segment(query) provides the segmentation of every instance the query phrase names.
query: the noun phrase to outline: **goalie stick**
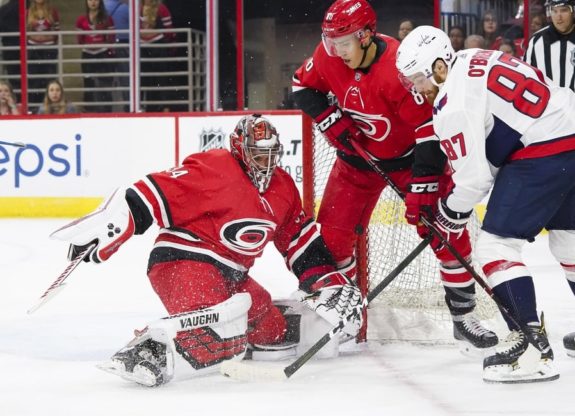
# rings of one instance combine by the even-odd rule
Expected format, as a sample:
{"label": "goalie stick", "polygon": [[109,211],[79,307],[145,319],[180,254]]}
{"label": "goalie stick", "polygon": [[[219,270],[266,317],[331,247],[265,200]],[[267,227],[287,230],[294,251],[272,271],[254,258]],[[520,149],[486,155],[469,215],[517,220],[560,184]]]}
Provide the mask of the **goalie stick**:
{"label": "goalie stick", "polygon": [[65,281],[68,277],[83,260],[96,248],[96,242],[88,246],[83,250],[73,259],[70,262],[66,268],[52,284],[40,297],[37,301],[26,313],[30,314],[34,312],[59,293],[65,286]]}
{"label": "goalie stick", "polygon": [[307,362],[337,334],[343,329],[348,321],[356,314],[361,313],[361,308],[364,308],[384,290],[426,247],[430,242],[432,238],[428,237],[420,242],[416,248],[401,261],[375,288],[370,291],[364,299],[361,306],[356,307],[356,309],[336,326],[328,332],[303,354],[291,364],[283,368],[278,367],[258,366],[242,361],[235,361],[229,360],[222,363],[220,367],[220,372],[224,375],[236,380],[247,381],[279,381],[286,380],[302,367]]}
{"label": "goalie stick", "polygon": [[4,141],[0,140],[0,145],[8,146],[12,146],[22,148],[24,148],[28,146],[24,143],[20,142],[14,142]]}
{"label": "goalie stick", "polygon": [[[520,324],[513,314],[503,305],[501,301],[488,285],[472,266],[450,243],[436,227],[433,223],[423,216],[421,218],[422,223],[441,241],[460,263],[470,274],[476,282],[480,285],[501,311],[515,327],[520,329],[534,347],[538,349],[537,344],[525,326]],[[352,140],[350,142],[357,153],[371,166],[373,170],[381,176],[401,199],[405,201],[405,196],[401,190],[395,184],[383,169],[378,166],[371,155],[357,143]]]}

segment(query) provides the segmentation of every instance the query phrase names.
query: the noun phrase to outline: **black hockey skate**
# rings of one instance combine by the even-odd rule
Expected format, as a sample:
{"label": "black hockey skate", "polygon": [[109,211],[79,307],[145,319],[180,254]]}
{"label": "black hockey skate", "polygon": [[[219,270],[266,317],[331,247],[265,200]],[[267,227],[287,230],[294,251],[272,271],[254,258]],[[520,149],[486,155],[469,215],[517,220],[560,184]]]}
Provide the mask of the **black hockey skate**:
{"label": "black hockey skate", "polygon": [[575,331],[564,336],[563,340],[563,344],[565,349],[568,356],[573,357],[575,358]]}
{"label": "black hockey skate", "polygon": [[498,337],[494,332],[487,329],[482,326],[478,319],[474,317],[470,312],[464,315],[456,315],[452,316],[453,320],[453,333],[456,340],[469,344],[475,348],[480,349],[485,349],[493,347],[499,342]]}
{"label": "black hockey skate", "polygon": [[166,345],[151,339],[147,339],[141,343],[134,346],[128,346],[119,351],[110,358],[110,360],[99,365],[98,368],[102,370],[119,376],[127,380],[150,387],[158,386],[168,381],[166,374]]}
{"label": "black hockey skate", "polygon": [[553,352],[549,344],[544,324],[529,323],[526,328],[534,345],[530,344],[528,337],[521,331],[512,331],[505,340],[504,347],[493,355],[485,358],[483,365],[484,371],[483,378],[485,382],[504,383],[520,383],[550,381],[559,378],[559,374],[553,365]]}

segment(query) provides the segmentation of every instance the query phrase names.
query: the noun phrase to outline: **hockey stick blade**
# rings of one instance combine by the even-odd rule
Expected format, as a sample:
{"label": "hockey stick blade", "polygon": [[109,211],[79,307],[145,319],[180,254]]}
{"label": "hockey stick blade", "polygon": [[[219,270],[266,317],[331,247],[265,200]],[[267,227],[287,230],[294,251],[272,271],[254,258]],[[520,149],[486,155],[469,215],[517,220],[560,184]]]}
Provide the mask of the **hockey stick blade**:
{"label": "hockey stick blade", "polygon": [[[240,361],[224,361],[220,367],[220,372],[224,375],[231,378],[242,381],[278,381],[287,380],[318,352],[322,348],[338,333],[344,328],[347,323],[354,316],[354,312],[327,333],[322,336],[318,341],[303,354],[291,364],[283,368],[275,368],[253,365]],[[420,242],[413,251],[409,254],[373,289],[369,292],[363,302],[362,307],[365,307],[383,291],[430,243],[431,238],[429,237]],[[357,312],[360,313],[359,306]]]}
{"label": "hockey stick blade", "polygon": [[244,361],[228,360],[223,362],[220,367],[220,372],[225,376],[240,381],[260,382],[267,381],[283,381],[288,379],[288,377],[283,369],[276,366],[266,366],[256,365]]}
{"label": "hockey stick blade", "polygon": [[21,142],[12,142],[4,141],[0,140],[0,145],[17,147],[20,148],[26,148],[27,146],[25,143]]}
{"label": "hockey stick blade", "polygon": [[74,259],[72,259],[66,268],[52,284],[40,297],[37,301],[26,313],[31,314],[34,312],[63,290],[65,286],[65,281],[68,277],[75,269],[96,247],[96,243],[93,243],[80,252]]}

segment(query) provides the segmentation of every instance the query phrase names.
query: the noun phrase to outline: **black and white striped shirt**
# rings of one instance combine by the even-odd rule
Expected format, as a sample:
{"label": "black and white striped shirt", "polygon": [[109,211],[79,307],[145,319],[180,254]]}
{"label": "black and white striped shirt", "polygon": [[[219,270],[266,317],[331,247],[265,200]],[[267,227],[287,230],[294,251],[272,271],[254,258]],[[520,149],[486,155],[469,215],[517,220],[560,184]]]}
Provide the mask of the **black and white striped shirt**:
{"label": "black and white striped shirt", "polygon": [[560,34],[551,23],[550,25],[536,32],[530,39],[524,58],[527,63],[540,69],[546,76],[552,80],[555,85],[567,87],[575,91],[575,31],[565,35]]}

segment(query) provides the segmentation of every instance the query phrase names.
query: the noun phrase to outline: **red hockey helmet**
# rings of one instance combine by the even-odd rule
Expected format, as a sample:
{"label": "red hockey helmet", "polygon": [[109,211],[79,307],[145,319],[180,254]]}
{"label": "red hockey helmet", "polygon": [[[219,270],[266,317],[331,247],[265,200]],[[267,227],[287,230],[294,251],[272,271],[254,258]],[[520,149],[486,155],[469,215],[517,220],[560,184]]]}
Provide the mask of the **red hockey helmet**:
{"label": "red hockey helmet", "polygon": [[242,117],[231,134],[230,137],[230,146],[232,155],[238,160],[260,193],[265,192],[271,180],[274,170],[279,163],[283,154],[283,147],[279,140],[279,136],[275,127],[265,118],[258,114],[251,115]]}
{"label": "red hockey helmet", "polygon": [[376,26],[376,15],[374,10],[367,0],[336,0],[326,11],[322,25],[322,39],[327,53],[331,56],[335,56],[332,43],[333,39],[340,38],[351,35],[361,38],[365,30],[368,29],[375,34]]}

